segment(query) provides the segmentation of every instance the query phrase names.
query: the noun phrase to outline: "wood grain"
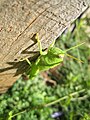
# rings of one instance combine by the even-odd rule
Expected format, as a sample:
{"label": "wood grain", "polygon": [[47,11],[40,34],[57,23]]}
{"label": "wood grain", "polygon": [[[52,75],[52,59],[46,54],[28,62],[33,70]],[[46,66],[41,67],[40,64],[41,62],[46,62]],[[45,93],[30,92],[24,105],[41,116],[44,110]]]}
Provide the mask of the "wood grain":
{"label": "wood grain", "polygon": [[19,77],[25,70],[27,66],[25,61],[23,62],[19,62],[19,59],[27,56],[31,59],[32,59],[37,55],[38,47],[34,39],[33,40],[35,33],[37,33],[38,31],[40,39],[42,43],[43,49],[47,48],[53,40],[60,36],[65,29],[85,10],[86,10],[89,5],[90,5],[90,1],[88,0],[0,0],[0,93],[2,93],[6,91]]}

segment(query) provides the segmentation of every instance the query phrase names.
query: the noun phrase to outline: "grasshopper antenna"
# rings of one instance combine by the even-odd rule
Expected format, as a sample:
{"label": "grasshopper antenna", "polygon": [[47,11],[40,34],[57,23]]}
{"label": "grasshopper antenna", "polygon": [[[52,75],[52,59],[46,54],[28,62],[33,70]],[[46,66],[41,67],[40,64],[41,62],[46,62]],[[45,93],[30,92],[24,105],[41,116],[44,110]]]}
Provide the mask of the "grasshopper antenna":
{"label": "grasshopper antenna", "polygon": [[[66,50],[67,53],[69,51],[82,45],[86,43],[84,42],[82,43],[72,47],[71,48]],[[76,60],[80,62],[85,63],[83,61],[71,55],[66,53],[67,56]]]}
{"label": "grasshopper antenna", "polygon": [[86,43],[84,42],[80,44],[79,44],[68,49],[65,51],[68,52],[69,51],[82,45]]}
{"label": "grasshopper antenna", "polygon": [[76,60],[82,63],[85,63],[83,61],[71,55],[66,53],[67,56]]}

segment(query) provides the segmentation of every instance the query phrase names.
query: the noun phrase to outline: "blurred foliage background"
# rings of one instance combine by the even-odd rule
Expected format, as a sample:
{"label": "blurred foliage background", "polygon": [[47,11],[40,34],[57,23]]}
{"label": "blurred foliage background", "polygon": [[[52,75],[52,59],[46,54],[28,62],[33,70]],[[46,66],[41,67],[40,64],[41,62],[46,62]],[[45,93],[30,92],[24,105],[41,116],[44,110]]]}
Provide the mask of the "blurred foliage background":
{"label": "blurred foliage background", "polygon": [[[34,80],[30,80],[26,81],[21,77],[13,86],[7,93],[1,95],[0,98],[0,120],[90,120],[90,15],[89,17],[90,10],[89,13],[87,12],[76,20],[71,26],[69,30],[68,28],[57,40],[55,45],[60,48],[64,50],[83,42],[85,42],[85,44],[73,50],[69,51],[69,55],[70,54],[84,61],[84,63],[81,63],[73,59],[66,56],[64,59],[63,64],[54,69],[54,72],[49,71],[45,73],[47,77],[43,77],[43,73],[39,74]],[[51,81],[49,80],[51,80],[53,84],[51,85],[52,84],[47,85],[46,83]]]}

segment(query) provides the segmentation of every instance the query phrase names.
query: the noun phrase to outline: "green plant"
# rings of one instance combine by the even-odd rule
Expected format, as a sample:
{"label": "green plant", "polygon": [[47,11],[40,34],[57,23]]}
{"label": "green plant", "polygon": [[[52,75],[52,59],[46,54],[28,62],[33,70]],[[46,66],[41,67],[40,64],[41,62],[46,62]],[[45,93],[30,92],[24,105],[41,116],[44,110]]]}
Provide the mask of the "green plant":
{"label": "green plant", "polygon": [[[54,113],[58,111],[63,113],[60,117],[59,115],[60,120],[89,120],[90,118],[90,67],[90,54],[89,43],[90,38],[88,33],[86,33],[87,23],[87,18],[85,18],[78,21],[75,29],[73,33],[72,34],[69,30],[66,34],[64,34],[57,40],[56,45],[58,47],[64,50],[76,45],[77,44],[81,42],[86,42],[83,48],[83,46],[82,46],[78,49],[73,49],[73,51],[69,51],[69,53],[75,55],[73,56],[77,56],[84,61],[84,64],[80,63],[78,63],[74,60],[67,57],[64,59],[63,64],[65,64],[60,67],[59,66],[57,71],[61,77],[57,78],[52,74],[50,72],[50,77],[55,80],[56,80],[57,84],[57,85],[52,87],[50,86],[46,86],[44,82],[44,79],[39,75],[32,80],[25,81],[21,78],[18,80],[8,92],[0,96],[0,120],[6,120],[10,118],[17,120],[52,120],[54,119],[50,116]],[[69,94],[74,94],[73,97]],[[77,36],[78,33],[78,38]],[[78,92],[81,91],[83,92]],[[73,93],[78,93],[76,94]],[[22,112],[24,113],[19,113]]]}

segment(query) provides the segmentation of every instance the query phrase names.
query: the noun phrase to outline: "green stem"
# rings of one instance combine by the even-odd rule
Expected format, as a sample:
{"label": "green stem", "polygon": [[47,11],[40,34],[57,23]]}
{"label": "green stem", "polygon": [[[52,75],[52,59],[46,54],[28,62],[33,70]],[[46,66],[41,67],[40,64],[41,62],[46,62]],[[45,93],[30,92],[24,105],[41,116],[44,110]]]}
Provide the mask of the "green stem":
{"label": "green stem", "polygon": [[80,100],[78,101],[83,100],[84,100],[89,97],[87,96],[89,95],[84,95],[84,96],[76,98],[72,98],[72,101]]}
{"label": "green stem", "polygon": [[82,90],[72,93],[68,96],[68,95],[58,99],[58,100],[51,102],[43,106],[47,107],[57,103],[68,98],[69,96],[73,97],[72,96],[76,95],[85,91],[85,89],[82,89]]}
{"label": "green stem", "polygon": [[[47,107],[57,103],[68,98],[78,94],[84,92],[85,90],[86,89],[82,89],[82,90],[75,92],[61,98],[60,98],[57,100],[44,105],[41,106],[43,107]],[[28,110],[24,110],[24,111],[17,113],[11,116],[10,118],[12,118],[27,111]],[[38,108],[39,108],[39,107],[38,106]]]}
{"label": "green stem", "polygon": [[25,109],[24,111],[17,113],[11,116],[10,118],[12,118],[16,116],[25,112],[27,111]]}

